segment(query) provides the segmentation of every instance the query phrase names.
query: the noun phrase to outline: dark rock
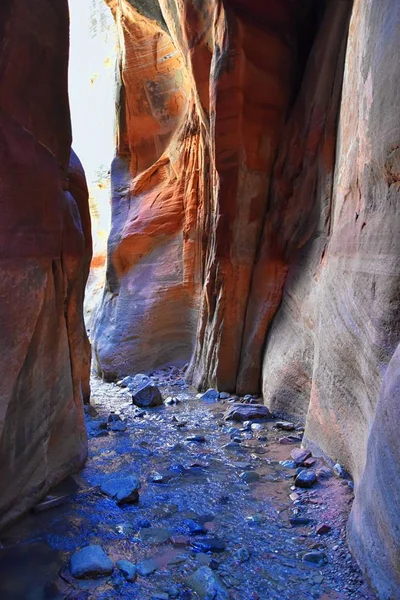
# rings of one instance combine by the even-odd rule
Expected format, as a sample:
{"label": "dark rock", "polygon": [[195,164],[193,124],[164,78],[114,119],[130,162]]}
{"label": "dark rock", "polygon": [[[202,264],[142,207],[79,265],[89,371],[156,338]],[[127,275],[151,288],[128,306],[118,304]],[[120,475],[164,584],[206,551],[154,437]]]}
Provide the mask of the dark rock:
{"label": "dark rock", "polygon": [[124,576],[127,582],[134,582],[137,576],[137,572],[136,565],[135,565],[129,561],[123,560],[119,560],[116,564],[117,568],[121,571]]}
{"label": "dark rock", "polygon": [[288,445],[297,443],[301,443],[302,439],[301,437],[297,436],[286,436],[279,439],[279,443],[283,445]]}
{"label": "dark rock", "polygon": [[118,505],[131,504],[139,501],[139,490],[141,486],[140,482],[135,476],[126,476],[124,477],[114,477],[107,480],[101,485],[101,492],[115,500]]}
{"label": "dark rock", "polygon": [[186,584],[198,594],[200,600],[229,600],[229,592],[220,578],[213,570],[206,566],[202,566],[197,570],[186,580]]}
{"label": "dark rock", "polygon": [[204,443],[206,442],[206,438],[202,435],[189,435],[191,436],[187,436],[186,441],[191,442],[200,443]]}
{"label": "dark rock", "polygon": [[332,477],[333,475],[332,470],[329,468],[325,466],[324,466],[320,468],[319,468],[316,473],[318,478],[321,479],[328,479]]}
{"label": "dark rock", "polygon": [[260,474],[255,471],[246,471],[242,473],[241,473],[239,477],[243,482],[248,483],[254,483],[260,480]]}
{"label": "dark rock", "polygon": [[275,428],[285,431],[292,431],[296,428],[295,427],[294,423],[289,422],[285,421],[279,421],[275,423]]}
{"label": "dark rock", "polygon": [[148,381],[136,387],[132,395],[132,403],[141,408],[147,408],[152,407],[159,406],[163,404],[162,396],[159,388]]}
{"label": "dark rock", "polygon": [[151,526],[151,522],[147,519],[139,519],[137,522],[136,526],[142,529],[143,528],[150,528]]}
{"label": "dark rock", "polygon": [[191,542],[192,547],[195,552],[216,552],[216,553],[225,551],[226,546],[224,541],[217,538],[205,537],[207,538],[196,539]]}
{"label": "dark rock", "polygon": [[296,476],[295,481],[295,485],[296,487],[305,488],[309,488],[313,486],[317,481],[317,477],[314,471],[310,470],[303,470]]}
{"label": "dark rock", "polygon": [[127,430],[127,426],[126,423],[120,420],[121,421],[117,421],[110,423],[109,428],[110,431],[115,432],[123,432]]}
{"label": "dark rock", "polygon": [[113,570],[113,564],[100,545],[90,545],[80,550],[73,555],[70,560],[70,571],[72,576],[79,579],[103,577],[111,574]]}
{"label": "dark rock", "polygon": [[140,532],[140,536],[141,540],[145,543],[152,544],[156,545],[165,543],[171,538],[172,532],[170,529],[158,527],[151,527],[149,528],[143,528]]}
{"label": "dark rock", "polygon": [[301,465],[304,461],[312,456],[311,451],[307,449],[296,448],[292,450],[291,455],[292,459],[296,462],[297,465]]}
{"label": "dark rock", "polygon": [[186,527],[189,529],[190,535],[202,535],[207,533],[207,529],[200,523],[194,520],[190,519],[186,519],[185,522]]}
{"label": "dark rock", "polygon": [[307,468],[309,468],[315,465],[317,459],[312,457],[307,459],[303,462],[303,466]]}
{"label": "dark rock", "polygon": [[322,567],[326,565],[328,561],[325,553],[316,551],[310,551],[305,554],[302,558],[303,562],[307,562],[312,564],[318,567]]}
{"label": "dark rock", "polygon": [[309,525],[312,521],[311,519],[304,517],[293,517],[289,520],[292,527],[305,526]]}
{"label": "dark rock", "polygon": [[233,420],[239,422],[243,422],[249,420],[268,419],[273,418],[268,408],[261,404],[246,405],[240,404],[235,404],[226,411],[225,416],[224,415],[225,420]]}
{"label": "dark rock", "polygon": [[330,526],[326,524],[318,524],[316,528],[316,533],[319,535],[323,535],[329,533],[331,530],[331,526]]}

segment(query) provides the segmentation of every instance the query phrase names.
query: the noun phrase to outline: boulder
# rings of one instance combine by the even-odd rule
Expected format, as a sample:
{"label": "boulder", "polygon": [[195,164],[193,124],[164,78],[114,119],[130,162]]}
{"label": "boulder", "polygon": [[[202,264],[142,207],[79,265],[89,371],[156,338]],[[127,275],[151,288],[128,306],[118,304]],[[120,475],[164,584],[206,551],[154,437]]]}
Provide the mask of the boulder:
{"label": "boulder", "polygon": [[252,420],[269,419],[273,418],[268,408],[261,404],[234,404],[227,410],[224,416],[225,420],[233,420],[239,422],[249,421]]}
{"label": "boulder", "polygon": [[111,574],[113,570],[113,564],[100,545],[90,545],[73,554],[70,560],[70,571],[72,576],[79,579],[94,578],[103,577]]}
{"label": "boulder", "polygon": [[139,490],[141,486],[140,481],[134,476],[117,476],[106,480],[101,486],[101,491],[106,495],[110,497],[117,502],[118,505],[130,504],[138,502],[139,498]]}
{"label": "boulder", "polygon": [[149,408],[162,405],[163,401],[161,393],[158,387],[150,382],[145,381],[137,386],[134,390],[132,396],[132,403],[139,407],[144,408]]}

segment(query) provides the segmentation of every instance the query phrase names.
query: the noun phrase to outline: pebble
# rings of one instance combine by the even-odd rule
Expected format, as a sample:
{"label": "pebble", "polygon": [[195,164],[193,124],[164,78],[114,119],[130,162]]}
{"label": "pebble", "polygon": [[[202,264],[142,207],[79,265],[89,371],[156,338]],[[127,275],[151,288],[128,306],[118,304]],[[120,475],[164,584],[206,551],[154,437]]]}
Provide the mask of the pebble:
{"label": "pebble", "polygon": [[246,483],[252,483],[256,482],[260,480],[260,474],[255,471],[245,471],[242,473],[239,476],[241,480],[242,481]]}
{"label": "pebble", "polygon": [[229,398],[230,398],[230,394],[226,392],[221,392],[219,393],[219,397],[221,400],[225,400]]}
{"label": "pebble", "polygon": [[80,579],[104,577],[111,574],[113,570],[113,563],[104,551],[99,545],[88,545],[77,552],[70,558],[70,570],[72,577]]}
{"label": "pebble", "polygon": [[156,545],[166,543],[170,538],[173,532],[169,529],[160,527],[151,527],[149,528],[143,528],[140,532],[140,536],[141,540],[145,543],[154,544]]}
{"label": "pebble", "polygon": [[140,482],[135,476],[127,476],[125,477],[114,477],[107,480],[101,485],[101,492],[115,500],[119,506],[126,504],[130,504],[138,502],[139,498],[139,490],[141,486]]}
{"label": "pebble", "polygon": [[316,473],[318,478],[321,479],[328,479],[332,477],[333,475],[331,469],[325,466],[319,468]]}
{"label": "pebble", "polygon": [[127,582],[134,582],[137,576],[137,572],[136,565],[135,566],[132,562],[125,560],[120,560],[116,563],[116,567],[121,571],[124,576]]}
{"label": "pebble", "polygon": [[295,461],[291,460],[285,460],[279,462],[280,465],[286,468],[292,469],[296,469],[297,468],[297,464]]}
{"label": "pebble", "polygon": [[333,469],[335,474],[340,478],[344,478],[346,477],[346,473],[342,465],[338,463],[334,465]]}
{"label": "pebble", "polygon": [[283,445],[288,445],[297,443],[301,443],[302,439],[301,437],[297,436],[286,436],[279,439],[279,443]]}
{"label": "pebble", "polygon": [[195,552],[210,552],[214,553],[224,552],[226,546],[224,541],[218,538],[214,538],[208,537],[207,538],[197,539],[191,541],[191,546]]}
{"label": "pebble", "polygon": [[199,443],[204,443],[206,442],[206,438],[202,435],[191,435],[186,437],[186,441],[190,442]]}
{"label": "pebble", "polygon": [[314,551],[310,551],[305,554],[302,558],[303,562],[307,562],[315,565],[319,567],[322,567],[326,565],[328,561],[325,553],[321,552]]}
{"label": "pebble", "polygon": [[200,535],[205,534],[207,533],[207,529],[200,523],[194,520],[190,519],[185,519],[185,524],[189,531],[190,535]]}
{"label": "pebble", "polygon": [[318,524],[316,528],[316,533],[319,535],[323,535],[330,532],[332,528],[329,525],[325,524]]}
{"label": "pebble", "polygon": [[292,431],[296,428],[295,427],[294,423],[286,421],[279,421],[275,423],[275,427],[278,429],[286,431]]}

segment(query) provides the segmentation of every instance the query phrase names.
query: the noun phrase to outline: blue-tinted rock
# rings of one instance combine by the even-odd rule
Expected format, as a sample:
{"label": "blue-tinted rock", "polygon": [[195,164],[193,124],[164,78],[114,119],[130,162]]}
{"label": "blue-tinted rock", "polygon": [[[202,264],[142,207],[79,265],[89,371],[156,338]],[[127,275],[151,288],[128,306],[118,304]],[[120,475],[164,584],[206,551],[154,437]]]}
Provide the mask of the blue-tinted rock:
{"label": "blue-tinted rock", "polygon": [[128,582],[132,582],[136,580],[137,574],[137,570],[135,565],[129,561],[123,560],[119,560],[116,564],[117,568],[121,571],[125,578]]}
{"label": "blue-tinted rock", "polygon": [[309,488],[313,486],[317,481],[317,477],[314,471],[302,469],[295,479],[295,486],[301,488]]}
{"label": "blue-tinted rock", "polygon": [[138,501],[139,497],[139,490],[141,486],[140,482],[135,476],[127,476],[125,477],[114,477],[109,479],[102,484],[101,489],[102,492],[116,501],[118,505],[130,504]]}
{"label": "blue-tinted rock", "polygon": [[220,578],[213,570],[206,566],[202,566],[193,573],[186,581],[187,585],[198,594],[200,600],[229,600],[229,592]]}
{"label": "blue-tinted rock", "polygon": [[70,560],[70,570],[72,577],[82,579],[103,577],[111,574],[113,570],[113,564],[112,562],[102,548],[98,545],[90,545],[80,550],[73,555]]}
{"label": "blue-tinted rock", "polygon": [[205,537],[207,538],[196,539],[191,542],[191,545],[194,551],[199,552],[224,552],[226,546],[224,541],[217,538]]}
{"label": "blue-tinted rock", "polygon": [[144,383],[135,388],[132,394],[132,403],[141,408],[146,408],[158,406],[162,405],[163,401],[161,393],[158,387],[154,385],[149,381],[145,381]]}
{"label": "blue-tinted rock", "polygon": [[210,403],[214,403],[218,401],[219,397],[219,393],[216,389],[210,388],[204,393],[200,396],[200,398],[203,402]]}

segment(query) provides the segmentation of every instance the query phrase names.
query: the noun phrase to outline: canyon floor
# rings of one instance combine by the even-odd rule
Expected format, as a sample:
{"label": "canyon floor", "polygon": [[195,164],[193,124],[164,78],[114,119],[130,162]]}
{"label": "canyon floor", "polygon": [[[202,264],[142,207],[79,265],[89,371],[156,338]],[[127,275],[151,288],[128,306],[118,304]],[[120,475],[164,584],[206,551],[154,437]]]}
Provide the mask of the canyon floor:
{"label": "canyon floor", "polygon": [[[128,389],[92,378],[92,407],[86,409],[89,438],[89,456],[85,469],[53,490],[50,495],[61,505],[28,515],[0,535],[0,600],[57,600],[112,599],[165,600],[169,598],[217,600],[246,600],[373,599],[371,594],[347,548],[345,538],[346,523],[353,498],[351,482],[328,472],[322,460],[318,459],[311,469],[325,475],[310,489],[294,488],[294,469],[281,464],[301,442],[293,443],[289,436],[297,437],[301,430],[288,433],[277,429],[275,420],[240,423],[224,420],[224,413],[232,404],[231,398],[209,403],[199,398],[196,391],[187,386],[177,369],[166,369],[154,375],[166,402],[161,406],[142,410],[133,405]],[[71,577],[70,557],[86,545],[100,545],[114,565],[121,559],[136,564],[140,573],[133,582],[128,582],[117,566],[109,576],[82,580]],[[105,481],[116,476],[134,475],[140,479],[139,503],[120,506],[100,490]]]}

